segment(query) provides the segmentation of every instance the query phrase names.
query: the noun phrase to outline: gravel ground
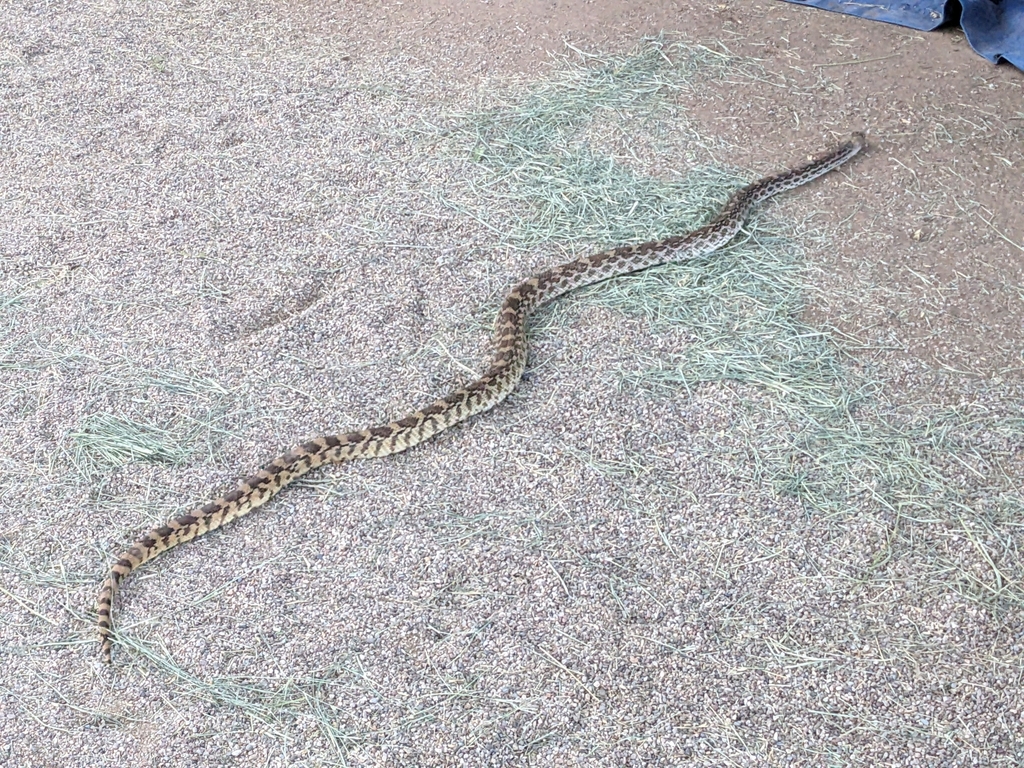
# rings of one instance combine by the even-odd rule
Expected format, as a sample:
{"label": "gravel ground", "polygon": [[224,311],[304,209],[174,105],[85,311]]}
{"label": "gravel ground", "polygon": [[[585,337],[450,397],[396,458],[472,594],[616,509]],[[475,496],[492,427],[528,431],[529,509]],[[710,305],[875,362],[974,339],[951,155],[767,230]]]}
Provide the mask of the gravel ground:
{"label": "gravel ground", "polygon": [[[675,327],[621,285],[564,301],[538,319],[527,378],[505,405],[405,455],[319,472],[252,516],[160,558],[134,576],[120,596],[114,666],[100,665],[90,606],[112,556],[144,529],[211,497],[300,438],[382,422],[426,402],[480,370],[492,313],[513,281],[586,248],[586,235],[527,247],[522,204],[482,150],[443,130],[483,106],[511,110],[530,82],[562,87],[579,59],[540,64],[531,51],[558,40],[523,3],[470,10],[460,29],[443,3],[371,13],[353,4],[320,9],[197,1],[129,7],[110,2],[13,3],[0,21],[0,183],[6,212],[0,250],[0,495],[0,763],[13,766],[628,765],[1019,765],[1024,759],[1022,502],[1024,401],[1019,323],[1024,314],[1024,214],[1008,189],[1021,185],[1021,74],[961,55],[964,73],[940,71],[951,93],[985,92],[988,119],[963,106],[935,120],[949,96],[884,97],[853,68],[815,69],[803,61],[777,82],[780,42],[756,65],[730,55],[715,76],[673,92],[666,119],[686,135],[594,133],[586,139],[640,176],[679,179],[690,163],[777,170],[866,125],[878,135],[867,157],[772,207],[764,232],[802,232],[796,277],[812,306],[784,330],[790,340],[828,332],[815,355],[846,373],[806,392],[758,371],[686,374],[726,359],[746,329],[709,339],[695,318]],[[680,9],[664,3],[639,20],[612,3],[599,36],[565,6],[544,19],[615,53],[627,52]],[[767,28],[793,18],[800,35],[852,47],[850,20],[801,16],[777,3],[750,11]],[[738,250],[719,271],[701,265],[655,278],[673,289],[736,296]],[[736,29],[739,4],[723,4],[688,37],[715,51],[758,52]],[[597,113],[629,125],[637,116],[626,107]],[[873,45],[917,45],[888,29]],[[848,375],[865,416],[842,401]],[[796,113],[835,118],[790,128]]]}

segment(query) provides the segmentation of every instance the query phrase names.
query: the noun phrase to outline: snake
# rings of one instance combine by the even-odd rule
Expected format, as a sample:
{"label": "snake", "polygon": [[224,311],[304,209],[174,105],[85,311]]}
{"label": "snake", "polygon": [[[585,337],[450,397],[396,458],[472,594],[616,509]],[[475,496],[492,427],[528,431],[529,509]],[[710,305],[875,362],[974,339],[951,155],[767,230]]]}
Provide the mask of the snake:
{"label": "snake", "polygon": [[773,196],[805,184],[843,165],[868,145],[863,133],[855,133],[837,147],[801,165],[761,179],[735,192],[711,222],[687,233],[638,244],[622,245],[541,271],[518,284],[506,295],[495,321],[494,352],[486,371],[476,380],[393,422],[341,434],[320,436],[301,443],[276,458],[224,495],[145,533],[118,557],[99,588],[96,605],[101,658],[109,665],[114,638],[113,603],[120,586],[129,575],[162,552],[215,530],[265,504],[291,482],[326,464],[338,464],[359,459],[377,458],[406,451],[443,431],[499,404],[514,390],[525,371],[528,353],[526,329],[528,315],[539,307],[575,289],[668,262],[676,262],[703,257],[725,246],[740,232],[753,207]]}

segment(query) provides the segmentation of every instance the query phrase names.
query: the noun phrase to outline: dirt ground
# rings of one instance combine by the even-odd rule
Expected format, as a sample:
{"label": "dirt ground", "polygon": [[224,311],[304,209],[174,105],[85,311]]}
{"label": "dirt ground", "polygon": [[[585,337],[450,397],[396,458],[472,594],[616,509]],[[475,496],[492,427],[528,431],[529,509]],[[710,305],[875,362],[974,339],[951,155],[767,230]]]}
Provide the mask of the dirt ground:
{"label": "dirt ground", "polygon": [[[927,34],[777,2],[286,2],[274,4],[189,0],[140,6],[64,0],[13,4],[0,21],[0,188],[6,211],[0,244],[0,572],[0,763],[6,766],[636,765],[835,766],[1009,766],[1024,763],[1024,407],[1024,72],[977,57],[956,28]],[[532,331],[530,371],[508,403],[421,448],[391,459],[331,468],[283,493],[263,510],[147,564],[120,595],[114,666],[99,664],[91,601],[114,556],[140,532],[211,498],[300,438],[383,422],[436,398],[478,369],[494,309],[513,280],[594,246],[567,239],[531,249],[506,245],[500,185],[449,146],[436,126],[581,63],[575,51],[622,57],[659,34],[729,63],[672,96],[696,142],[608,140],[642,178],[677,179],[701,163],[770,174],[865,130],[870,148],[851,163],[770,208],[802,244],[799,318],[786,320],[790,341],[824,332],[821,359],[793,363],[816,372],[832,364],[872,382],[853,395],[827,376],[806,398],[761,371],[632,385],[629,372],[688,348],[728,356],[730,345],[693,323],[673,329],[616,308],[607,291],[557,305]],[[682,288],[729,294],[733,273],[699,266],[672,279]],[[496,189],[490,210],[459,203]]]}

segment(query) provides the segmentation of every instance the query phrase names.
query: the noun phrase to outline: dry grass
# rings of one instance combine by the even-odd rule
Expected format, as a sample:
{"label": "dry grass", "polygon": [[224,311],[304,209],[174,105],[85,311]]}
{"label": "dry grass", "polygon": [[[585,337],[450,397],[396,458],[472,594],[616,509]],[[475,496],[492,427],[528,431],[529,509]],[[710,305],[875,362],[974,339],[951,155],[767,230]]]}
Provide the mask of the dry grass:
{"label": "dry grass", "polygon": [[[1002,392],[998,382],[982,390],[988,403],[941,409],[925,403],[899,403],[886,399],[882,383],[852,366],[852,354],[876,351],[806,323],[802,318],[811,286],[797,240],[824,246],[831,234],[797,223],[787,235],[758,219],[740,241],[707,259],[657,268],[582,292],[583,300],[644,318],[655,330],[683,334],[689,342],[683,353],[653,357],[641,355],[620,373],[625,384],[675,392],[679,387],[691,392],[703,383],[729,381],[751,386],[759,394],[743,403],[738,429],[751,480],[798,499],[814,512],[828,517],[861,514],[865,507],[890,515],[894,536],[914,538],[921,530],[904,531],[905,519],[946,530],[952,522],[991,566],[990,582],[975,595],[988,605],[1005,600],[1014,608],[1024,593],[1024,572],[1017,548],[1023,496],[1006,470],[1024,438],[1024,412],[1015,398]],[[617,148],[630,152],[651,133],[670,145],[669,154],[710,154],[715,147],[702,142],[672,110],[668,96],[689,81],[688,74],[728,66],[729,58],[653,39],[628,57],[588,57],[591,67],[573,68],[557,79],[532,89],[525,99],[459,126],[455,133],[488,172],[485,183],[467,184],[469,201],[459,208],[485,224],[488,212],[513,210],[517,214],[506,228],[513,245],[529,250],[543,243],[615,243],[651,239],[694,227],[722,202],[735,176],[718,167],[698,168],[672,184],[633,174],[617,157],[594,152],[591,125],[598,115]],[[964,568],[937,560],[932,583],[956,590],[978,580]],[[994,538],[991,553],[966,529],[965,518],[984,526]],[[823,211],[806,220],[826,220]],[[999,559],[1007,573],[993,566]]]}

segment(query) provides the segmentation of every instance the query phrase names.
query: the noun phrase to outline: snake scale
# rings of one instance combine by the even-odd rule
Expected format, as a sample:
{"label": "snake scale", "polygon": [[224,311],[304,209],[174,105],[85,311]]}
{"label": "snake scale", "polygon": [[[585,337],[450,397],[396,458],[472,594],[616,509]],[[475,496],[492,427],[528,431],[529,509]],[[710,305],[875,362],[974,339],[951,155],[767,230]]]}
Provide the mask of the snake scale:
{"label": "snake scale", "polygon": [[615,276],[631,273],[662,263],[701,257],[725,245],[738,233],[753,206],[781,192],[801,186],[847,162],[867,145],[863,134],[857,133],[832,151],[798,167],[762,179],[736,192],[715,219],[705,226],[682,235],[636,245],[620,246],[540,272],[516,286],[505,298],[496,320],[495,353],[486,371],[477,380],[394,422],[338,435],[321,436],[298,445],[277,458],[222,497],[147,532],[121,554],[100,587],[96,605],[102,658],[110,664],[113,640],[112,607],[116,592],[127,576],[160,553],[216,529],[266,503],[285,486],[322,465],[399,453],[474,415],[492,409],[514,389],[523,374],[527,360],[526,319],[532,310],[574,289]]}

